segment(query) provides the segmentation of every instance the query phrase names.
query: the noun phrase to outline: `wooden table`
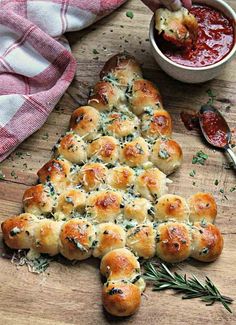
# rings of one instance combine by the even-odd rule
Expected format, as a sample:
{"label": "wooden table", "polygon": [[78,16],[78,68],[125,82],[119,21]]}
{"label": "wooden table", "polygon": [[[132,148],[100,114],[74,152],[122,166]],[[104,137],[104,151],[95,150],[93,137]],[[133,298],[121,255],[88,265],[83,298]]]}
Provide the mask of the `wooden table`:
{"label": "wooden table", "polygon": [[[202,264],[190,260],[180,265],[187,274],[192,272],[201,278],[208,275],[224,293],[236,299],[236,227],[235,214],[236,192],[230,192],[231,188],[236,185],[236,174],[231,170],[225,169],[223,165],[228,160],[221,152],[215,151],[205,145],[196,131],[187,131],[180,120],[180,112],[184,109],[199,109],[200,105],[208,101],[207,89],[211,89],[215,96],[215,103],[221,110],[232,128],[236,126],[236,87],[235,60],[228,66],[224,73],[214,80],[200,85],[191,85],[183,84],[172,79],[159,69],[151,55],[148,37],[148,29],[151,13],[138,0],[129,2],[114,13],[86,30],[68,35],[78,66],[75,80],[52,113],[43,127],[20,146],[16,150],[8,159],[1,164],[0,168],[6,176],[5,180],[0,182],[0,221],[14,214],[20,213],[22,208],[21,199],[25,189],[36,182],[36,171],[50,158],[50,151],[60,134],[66,131],[71,113],[78,106],[85,103],[89,89],[98,79],[98,74],[104,63],[110,56],[123,50],[128,51],[136,56],[143,65],[145,76],[157,84],[163,96],[165,107],[173,115],[175,136],[181,144],[184,152],[184,162],[182,168],[171,177],[173,183],[170,187],[170,193],[176,193],[186,197],[198,191],[210,191],[215,195],[219,210],[217,224],[224,234],[225,246],[221,257],[213,264]],[[110,323],[131,324],[204,324],[236,324],[236,316],[229,314],[219,303],[209,308],[197,300],[183,301],[171,291],[158,293],[154,292],[148,286],[139,312],[131,318],[115,320],[103,312],[101,301],[101,285],[98,260],[92,259],[73,266],[64,265],[54,261],[45,274],[39,276],[28,272],[25,266],[17,270],[7,259],[0,258],[1,281],[0,324],[106,324]],[[199,149],[210,155],[205,166],[191,165],[192,157]],[[134,14],[133,20],[125,16],[127,10],[132,10]],[[194,178],[188,175],[194,168],[197,173]],[[234,0],[226,1],[236,9],[236,4]],[[215,179],[219,179],[219,186],[215,185]],[[95,48],[99,54],[93,54]],[[236,311],[235,304],[231,308]],[[224,189],[223,195],[219,189]]]}

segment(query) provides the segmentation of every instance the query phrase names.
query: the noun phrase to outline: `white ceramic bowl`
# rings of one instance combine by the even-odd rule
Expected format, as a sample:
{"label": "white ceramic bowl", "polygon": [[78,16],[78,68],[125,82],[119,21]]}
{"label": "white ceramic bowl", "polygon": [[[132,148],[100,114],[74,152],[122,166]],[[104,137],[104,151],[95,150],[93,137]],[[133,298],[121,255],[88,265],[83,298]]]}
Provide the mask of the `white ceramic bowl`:
{"label": "white ceramic bowl", "polygon": [[[226,64],[230,61],[236,52],[236,41],[232,49],[225,58],[218,62],[214,64],[204,67],[189,67],[181,65],[172,61],[164,55],[158,47],[155,41],[154,34],[155,18],[153,15],[150,25],[149,35],[151,44],[152,52],[154,57],[158,64],[167,74],[176,79],[183,82],[190,83],[198,83],[205,82],[214,78],[220,74],[224,68]],[[217,9],[225,14],[229,18],[233,21],[234,25],[234,34],[236,37],[236,13],[225,1],[221,0],[193,0],[193,3],[204,4],[211,6]]]}

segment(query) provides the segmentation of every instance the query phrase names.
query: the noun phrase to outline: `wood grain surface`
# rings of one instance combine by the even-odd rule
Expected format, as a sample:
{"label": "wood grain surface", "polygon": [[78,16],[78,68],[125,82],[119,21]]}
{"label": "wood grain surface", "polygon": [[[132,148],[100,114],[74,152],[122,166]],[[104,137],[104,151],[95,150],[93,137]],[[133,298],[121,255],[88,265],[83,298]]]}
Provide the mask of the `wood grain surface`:
{"label": "wood grain surface", "polygon": [[[198,191],[209,191],[213,193],[218,203],[218,213],[217,224],[223,232],[225,244],[221,257],[214,263],[202,264],[192,260],[181,263],[181,268],[188,274],[193,273],[202,278],[207,275],[216,283],[223,293],[236,299],[236,221],[235,217],[236,193],[229,190],[236,185],[236,174],[233,170],[225,169],[223,164],[228,162],[227,157],[221,152],[213,150],[204,143],[196,131],[187,131],[180,120],[180,112],[184,109],[198,110],[201,104],[206,103],[209,98],[206,90],[211,89],[215,96],[215,104],[220,109],[232,128],[236,127],[236,87],[235,58],[227,67],[224,73],[214,80],[200,85],[190,85],[177,82],[166,75],[156,64],[151,54],[148,36],[148,30],[151,13],[140,1],[134,0],[127,3],[111,15],[85,30],[67,35],[78,63],[78,67],[75,79],[42,128],[21,145],[0,166],[0,170],[6,175],[5,180],[0,181],[0,222],[11,215],[20,213],[22,209],[21,199],[25,189],[37,181],[36,172],[50,157],[51,148],[61,134],[66,131],[71,113],[77,107],[86,102],[89,89],[98,79],[99,71],[110,56],[124,50],[134,55],[142,64],[145,76],[157,84],[164,99],[165,108],[171,113],[174,123],[174,137],[183,145],[184,161],[182,168],[170,178],[174,181],[168,191],[187,197]],[[143,297],[140,310],[133,317],[117,320],[106,314],[103,310],[101,300],[101,281],[99,273],[99,260],[91,259],[74,265],[52,262],[46,273],[39,276],[28,272],[26,267],[17,268],[7,259],[0,258],[0,324],[114,324],[160,324],[165,325],[192,324],[236,324],[236,303],[232,306],[233,314],[229,314],[220,304],[208,307],[198,300],[185,301],[171,291],[156,293],[148,287]],[[192,157],[198,150],[202,150],[210,156],[204,166],[192,165]],[[133,10],[134,19],[126,17],[127,10]],[[227,0],[232,6],[236,10],[236,0]],[[197,172],[194,178],[188,175],[193,169]],[[219,184],[215,185],[215,179],[219,180]],[[94,54],[94,48],[100,54]]]}

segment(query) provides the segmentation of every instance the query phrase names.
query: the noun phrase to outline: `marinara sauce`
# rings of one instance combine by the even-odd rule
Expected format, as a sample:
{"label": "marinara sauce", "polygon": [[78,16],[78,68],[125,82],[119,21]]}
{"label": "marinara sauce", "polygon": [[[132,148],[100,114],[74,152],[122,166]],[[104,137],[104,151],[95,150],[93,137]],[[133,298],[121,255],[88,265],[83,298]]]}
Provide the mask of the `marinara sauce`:
{"label": "marinara sauce", "polygon": [[204,5],[193,5],[190,11],[196,18],[198,22],[198,36],[195,44],[192,48],[182,49],[178,49],[167,42],[164,41],[162,37],[157,36],[156,41],[158,46],[165,55],[171,60],[177,63],[185,66],[200,67],[211,65],[223,59],[231,50],[234,44],[234,32],[233,23],[221,12],[211,7]]}
{"label": "marinara sauce", "polygon": [[226,122],[222,116],[211,110],[203,112],[200,116],[200,118],[202,125],[203,129],[209,140],[214,146],[221,147],[225,147],[228,143],[228,126]]}

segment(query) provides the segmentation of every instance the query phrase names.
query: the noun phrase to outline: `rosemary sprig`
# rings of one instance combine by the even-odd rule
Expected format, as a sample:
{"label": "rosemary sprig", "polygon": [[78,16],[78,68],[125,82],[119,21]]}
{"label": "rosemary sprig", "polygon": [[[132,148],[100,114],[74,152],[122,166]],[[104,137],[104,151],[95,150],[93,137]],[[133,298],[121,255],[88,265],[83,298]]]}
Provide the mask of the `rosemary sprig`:
{"label": "rosemary sprig", "polygon": [[161,263],[160,266],[156,267],[150,262],[144,264],[145,271],[144,278],[148,281],[154,282],[154,286],[153,290],[158,291],[168,289],[174,289],[179,293],[183,293],[182,299],[202,298],[200,299],[208,304],[205,305],[209,306],[212,305],[217,301],[221,302],[226,309],[231,313],[232,312],[229,306],[233,301],[233,299],[222,295],[210,279],[207,276],[204,283],[202,283],[194,276],[187,278],[186,274],[182,275],[176,272],[172,273],[165,264]]}

